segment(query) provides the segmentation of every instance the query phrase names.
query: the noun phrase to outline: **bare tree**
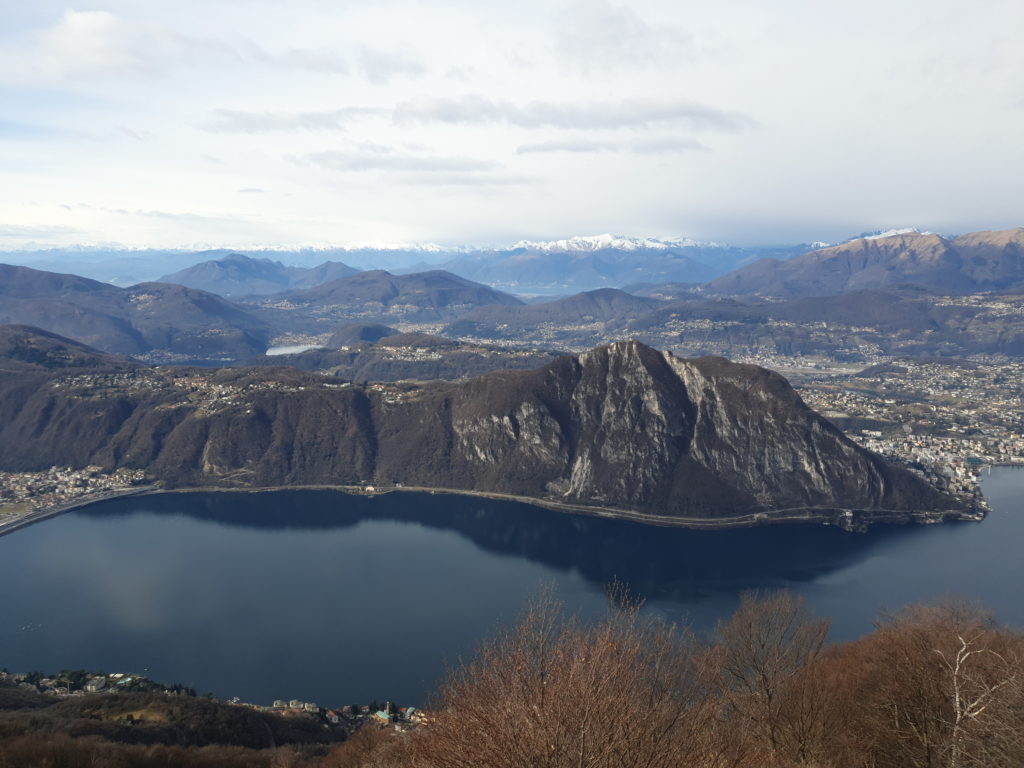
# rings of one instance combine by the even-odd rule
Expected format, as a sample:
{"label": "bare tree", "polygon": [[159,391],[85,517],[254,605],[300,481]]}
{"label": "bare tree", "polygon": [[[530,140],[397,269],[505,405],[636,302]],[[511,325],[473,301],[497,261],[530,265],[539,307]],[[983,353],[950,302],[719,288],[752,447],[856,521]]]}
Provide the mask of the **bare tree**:
{"label": "bare tree", "polygon": [[620,603],[604,621],[590,627],[563,616],[559,605],[548,595],[533,605],[524,620],[510,632],[481,646],[474,659],[453,672],[443,689],[429,726],[413,740],[417,764],[439,768],[519,768],[530,765],[539,768],[666,768],[684,765],[715,767],[733,765],[731,746],[716,738],[714,702],[709,698],[704,653],[687,634],[661,622],[640,617],[637,604]]}
{"label": "bare tree", "polygon": [[721,692],[726,704],[726,713],[736,720],[736,726],[747,731],[754,736],[767,760],[775,761],[787,745],[796,753],[795,758],[806,761],[814,731],[820,730],[823,692],[808,669],[820,656],[828,633],[829,621],[815,618],[802,598],[785,591],[767,594],[746,592],[741,595],[740,604],[733,616],[719,624],[717,634]]}

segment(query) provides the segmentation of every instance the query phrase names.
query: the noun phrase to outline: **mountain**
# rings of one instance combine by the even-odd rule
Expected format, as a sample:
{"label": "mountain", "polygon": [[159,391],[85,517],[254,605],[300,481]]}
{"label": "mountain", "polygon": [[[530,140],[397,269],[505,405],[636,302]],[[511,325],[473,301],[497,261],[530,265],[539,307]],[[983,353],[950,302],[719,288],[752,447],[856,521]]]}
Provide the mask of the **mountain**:
{"label": "mountain", "polygon": [[784,379],[768,370],[715,358],[683,360],[635,342],[620,342],[528,371],[501,371],[458,383],[353,386],[291,369],[144,369],[118,379],[103,376],[68,378],[53,372],[0,374],[0,469],[29,469],[56,465],[142,468],[170,486],[392,485],[515,495],[557,507],[637,516],[649,522],[712,524],[815,520],[855,527],[873,520],[939,519],[964,513],[964,504],[854,444],[805,405]]}
{"label": "mountain", "polygon": [[436,270],[406,275],[395,275],[383,270],[369,270],[306,289],[281,294],[263,300],[264,306],[285,307],[304,312],[313,324],[337,323],[340,319],[395,321],[433,321],[449,319],[483,305],[521,305],[521,301],[509,295],[442,270]]}
{"label": "mountain", "polygon": [[131,370],[139,367],[139,363],[127,357],[109,354],[72,340],[31,326],[17,325],[0,325],[0,370],[15,371],[65,369],[86,369]]}
{"label": "mountain", "polygon": [[260,354],[267,348],[268,324],[247,310],[211,293],[170,284],[148,283],[122,288],[80,277],[0,264],[0,323],[36,326],[111,353],[134,355],[149,354],[185,358],[232,359]]}
{"label": "mountain", "polygon": [[1010,290],[1024,286],[1024,227],[998,232],[977,232],[950,239],[935,234],[906,230],[855,239],[840,245],[813,251],[788,260],[764,259],[708,283],[704,289],[710,293],[735,295],[754,294],[781,297],[822,296],[861,290],[887,290],[913,287],[944,295],[960,295],[987,291]]}
{"label": "mountain", "polygon": [[357,270],[343,263],[329,261],[312,268],[286,266],[280,262],[265,258],[254,258],[240,253],[232,252],[218,259],[201,262],[185,269],[159,278],[159,282],[172,283],[199,289],[227,297],[266,295],[278,293],[291,289],[309,287],[355,274]]}

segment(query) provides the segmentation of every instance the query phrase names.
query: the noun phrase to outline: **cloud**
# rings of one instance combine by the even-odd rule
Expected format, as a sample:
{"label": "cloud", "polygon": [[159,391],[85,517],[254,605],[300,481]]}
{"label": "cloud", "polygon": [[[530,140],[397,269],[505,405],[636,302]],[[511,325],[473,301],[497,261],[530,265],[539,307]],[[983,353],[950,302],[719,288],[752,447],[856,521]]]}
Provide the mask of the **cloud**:
{"label": "cloud", "polygon": [[622,144],[617,142],[578,140],[554,140],[521,145],[516,150],[516,154],[551,153],[593,153],[609,151],[614,152],[621,150]]}
{"label": "cloud", "polygon": [[709,151],[708,147],[696,139],[690,138],[653,138],[638,140],[630,143],[629,150],[638,154],[666,154],[697,151]]}
{"label": "cloud", "polygon": [[358,50],[357,57],[361,71],[370,83],[380,85],[389,83],[394,76],[417,77],[422,76],[426,71],[423,65],[407,55],[390,53],[366,48]]}
{"label": "cloud", "polygon": [[219,133],[246,133],[250,134],[280,131],[290,132],[303,131],[346,131],[345,121],[374,115],[387,114],[387,110],[379,110],[368,108],[344,108],[339,110],[307,112],[250,112],[222,109],[214,110],[209,120],[199,125],[205,131]]}
{"label": "cloud", "polygon": [[692,38],[686,31],[674,26],[655,27],[649,24],[628,6],[616,6],[604,0],[581,0],[570,5],[563,14],[555,32],[554,52],[568,65],[584,72],[595,70],[607,71],[619,68],[624,64],[638,66],[656,65],[679,58],[689,53]]}
{"label": "cloud", "polygon": [[280,54],[271,54],[257,48],[255,55],[267,63],[289,68],[301,69],[330,74],[347,74],[350,70],[347,60],[341,55],[334,51],[322,49],[292,49]]}
{"label": "cloud", "polygon": [[81,234],[83,230],[72,227],[60,225],[31,225],[9,224],[0,223],[0,239],[47,237],[57,235],[68,235]]}
{"label": "cloud", "polygon": [[296,162],[303,165],[309,165],[328,170],[358,172],[371,171],[418,173],[446,173],[450,172],[463,173],[485,172],[494,170],[499,167],[492,162],[463,157],[418,155],[402,152],[373,149],[368,155],[353,152],[335,151],[312,153],[296,158]]}
{"label": "cloud", "polygon": [[6,79],[18,80],[27,77],[49,80],[77,79],[112,76],[149,76],[163,72],[169,63],[188,62],[196,63],[209,57],[238,57],[231,47],[216,41],[188,36],[158,25],[132,22],[105,11],[78,11],[69,9],[51,26],[36,34],[27,50],[6,52],[2,68]]}
{"label": "cloud", "polygon": [[495,101],[476,94],[469,94],[458,98],[441,98],[423,97],[399,103],[394,109],[393,118],[396,123],[505,124],[525,128],[555,127],[586,130],[596,129],[644,128],[661,124],[682,124],[697,130],[738,131],[754,126],[756,122],[749,116],[686,100],[662,100],[634,99],[576,104],[536,101],[521,105],[505,101]]}
{"label": "cloud", "polygon": [[500,188],[530,186],[545,183],[543,178],[519,174],[503,173],[472,174],[468,173],[452,173],[446,172],[437,174],[400,177],[401,182],[412,185],[428,185],[432,187],[438,187],[445,186],[457,188],[465,187],[486,188]]}
{"label": "cloud", "polygon": [[587,153],[610,152],[631,152],[637,154],[665,154],[694,151],[708,151],[707,147],[695,139],[684,138],[684,139],[662,138],[624,142],[577,140],[555,140],[521,145],[516,150],[516,154],[551,153]]}

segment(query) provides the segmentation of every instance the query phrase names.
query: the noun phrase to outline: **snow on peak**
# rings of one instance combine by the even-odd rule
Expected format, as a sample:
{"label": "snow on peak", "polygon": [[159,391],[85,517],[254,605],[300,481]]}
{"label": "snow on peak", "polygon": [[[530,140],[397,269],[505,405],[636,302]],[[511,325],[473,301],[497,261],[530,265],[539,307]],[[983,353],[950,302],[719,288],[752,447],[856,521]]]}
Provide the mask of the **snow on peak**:
{"label": "snow on peak", "polygon": [[547,241],[536,241],[522,240],[515,243],[511,248],[545,252],[590,252],[610,249],[627,251],[644,250],[666,250],[672,248],[705,246],[706,247],[721,247],[718,243],[701,242],[687,238],[675,238],[664,240],[652,238],[630,238],[606,233],[592,236],[575,236],[570,238]]}
{"label": "snow on peak", "polygon": [[930,232],[922,231],[915,227],[907,227],[909,228],[892,229],[884,231],[878,231],[869,233],[865,233],[853,239],[859,239],[872,240],[907,234],[922,235],[934,234]]}

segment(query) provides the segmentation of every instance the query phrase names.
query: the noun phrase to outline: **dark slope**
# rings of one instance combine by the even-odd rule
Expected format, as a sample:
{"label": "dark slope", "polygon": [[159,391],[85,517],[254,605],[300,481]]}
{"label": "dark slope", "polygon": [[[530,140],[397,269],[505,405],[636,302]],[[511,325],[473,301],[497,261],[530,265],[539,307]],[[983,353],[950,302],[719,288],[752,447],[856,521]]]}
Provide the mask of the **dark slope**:
{"label": "dark slope", "polygon": [[863,359],[864,350],[875,350],[884,354],[962,356],[983,353],[1024,355],[1024,316],[1012,308],[1020,303],[1020,297],[1005,297],[1005,302],[935,301],[933,297],[912,292],[859,291],[837,296],[801,298],[783,301],[766,301],[751,297],[691,300],[672,303],[618,326],[610,326],[608,332],[638,336],[689,354],[714,353],[734,356],[763,350],[781,354],[823,354],[848,359]]}
{"label": "dark slope", "polygon": [[404,275],[394,275],[382,270],[372,270],[336,280],[305,290],[291,292],[282,296],[291,304],[325,313],[332,313],[339,317],[395,317],[409,319],[435,319],[451,317],[481,306],[490,304],[509,305],[522,304],[516,298],[441,270]]}
{"label": "dark slope", "polygon": [[325,346],[330,349],[334,349],[363,342],[374,343],[385,337],[397,334],[398,330],[389,326],[377,324],[370,324],[350,323],[341,326],[332,334]]}
{"label": "dark slope", "polygon": [[354,274],[359,271],[340,262],[327,262],[312,268],[286,266],[280,262],[265,258],[255,258],[239,253],[230,253],[220,259],[205,261],[160,278],[159,282],[179,284],[229,297],[251,296],[273,294],[288,290],[309,287]]}
{"label": "dark slope", "polygon": [[715,359],[680,360],[634,342],[620,342],[577,357],[563,357],[538,370],[496,372],[464,383],[358,387],[288,369],[225,369],[211,373],[170,369],[137,373],[140,383],[117,385],[107,377],[73,384],[41,376],[0,376],[0,468],[60,465],[138,466],[171,484],[242,486],[392,483],[448,489],[505,493],[573,505],[639,511],[661,519],[685,517],[710,520],[765,513],[746,522],[809,515],[815,519],[852,524],[841,510],[864,510],[864,519],[911,519],[915,512],[958,515],[963,505],[855,445],[804,405],[783,378],[766,370]]}
{"label": "dark slope", "polygon": [[648,313],[665,303],[656,299],[637,297],[617,289],[603,288],[547,302],[522,306],[493,306],[480,308],[466,314],[445,329],[446,333],[456,336],[481,336],[491,338],[516,338],[524,332],[546,324],[556,326],[571,326],[588,323],[604,323],[628,320]]}
{"label": "dark slope", "polygon": [[[291,366],[301,370],[330,374],[345,380],[361,383],[412,380],[422,381],[466,379],[496,370],[537,368],[551,361],[558,353],[465,343],[446,338],[419,333],[380,332],[381,326],[350,326],[351,334],[342,334],[343,343],[305,351],[297,354],[268,356],[246,360],[244,366]],[[372,341],[359,340],[359,336],[377,337]]]}
{"label": "dark slope", "polygon": [[16,325],[0,325],[0,370],[14,371],[66,369],[84,369],[131,370],[139,367],[139,363],[126,357],[105,353],[83,344],[32,326]]}
{"label": "dark slope", "polygon": [[264,352],[268,325],[245,309],[213,294],[181,286],[161,283],[144,283],[124,289],[84,278],[0,264],[0,323],[32,325],[79,341],[107,352],[131,355],[157,351],[193,358],[236,358]]}
{"label": "dark slope", "polygon": [[753,294],[782,297],[823,296],[868,289],[886,290],[914,287],[938,294],[953,295],[1019,288],[1024,282],[1024,228],[996,232],[977,232],[949,240],[938,235],[910,233],[874,238],[861,238],[836,246],[810,252],[786,261],[765,259],[712,281],[704,287],[711,293],[736,295]]}

